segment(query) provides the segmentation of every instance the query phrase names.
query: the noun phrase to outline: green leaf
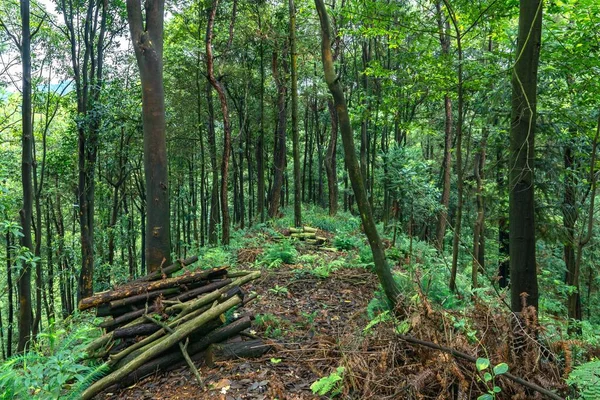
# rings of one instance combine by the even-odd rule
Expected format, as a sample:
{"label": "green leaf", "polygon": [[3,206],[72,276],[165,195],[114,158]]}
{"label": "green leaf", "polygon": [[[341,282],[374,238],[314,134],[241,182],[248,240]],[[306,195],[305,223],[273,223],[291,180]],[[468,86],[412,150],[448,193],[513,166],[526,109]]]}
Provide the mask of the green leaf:
{"label": "green leaf", "polygon": [[477,400],[494,400],[494,396],[493,396],[490,394],[486,393],[478,397]]}
{"label": "green leaf", "polygon": [[493,377],[492,376],[489,372],[486,372],[484,375],[484,381],[487,382],[491,381]]}
{"label": "green leaf", "polygon": [[502,389],[500,387],[496,386],[494,386],[493,391],[495,393],[500,393]]}
{"label": "green leaf", "polygon": [[509,367],[506,363],[500,363],[493,368],[494,375],[500,375],[504,374],[508,371]]}
{"label": "green leaf", "polygon": [[270,361],[273,364],[277,364],[281,362],[282,360],[283,359],[275,358],[271,358]]}
{"label": "green leaf", "polygon": [[476,361],[476,367],[478,371],[482,371],[488,368],[490,364],[490,363],[489,359],[485,358],[478,358]]}

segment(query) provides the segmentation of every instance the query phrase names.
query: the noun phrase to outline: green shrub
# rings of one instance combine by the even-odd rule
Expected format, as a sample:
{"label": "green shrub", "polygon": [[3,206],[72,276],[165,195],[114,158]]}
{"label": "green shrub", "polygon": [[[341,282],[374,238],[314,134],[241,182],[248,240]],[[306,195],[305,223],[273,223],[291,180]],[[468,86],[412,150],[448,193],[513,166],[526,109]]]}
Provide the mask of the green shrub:
{"label": "green shrub", "polygon": [[278,243],[270,244],[266,246],[264,251],[260,259],[260,264],[272,267],[274,266],[278,266],[283,263],[286,264],[292,264],[295,262],[298,252],[290,241],[286,239]]}
{"label": "green shrub", "polygon": [[0,386],[3,390],[0,399],[24,399],[33,398],[40,399],[77,398],[93,381],[106,373],[108,369],[103,365],[97,365],[83,362],[84,350],[94,337],[93,332],[98,330],[90,324],[81,322],[74,325],[74,329],[69,333],[64,329],[55,329],[54,324],[40,334],[37,342],[32,343],[30,351],[6,360],[0,367]]}
{"label": "green shrub", "polygon": [[357,239],[357,238],[351,236],[341,235],[337,235],[334,240],[334,245],[337,249],[342,250],[351,250],[357,248],[359,243]]}
{"label": "green shrub", "polygon": [[582,399],[587,400],[600,399],[600,375],[597,373],[600,368],[600,360],[595,360],[575,367],[567,379],[567,383],[575,387]]}
{"label": "green shrub", "polygon": [[332,397],[339,395],[342,391],[342,386],[343,376],[345,369],[344,367],[339,367],[329,375],[318,380],[313,383],[310,387],[314,394],[323,396],[328,394]]}

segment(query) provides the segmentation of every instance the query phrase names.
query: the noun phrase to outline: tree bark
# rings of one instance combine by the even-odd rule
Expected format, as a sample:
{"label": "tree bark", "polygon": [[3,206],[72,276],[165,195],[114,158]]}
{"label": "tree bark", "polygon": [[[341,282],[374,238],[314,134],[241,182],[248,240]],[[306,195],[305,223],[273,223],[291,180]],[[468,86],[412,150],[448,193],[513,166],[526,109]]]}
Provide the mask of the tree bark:
{"label": "tree bark", "polygon": [[536,119],[537,74],[541,41],[542,21],[542,0],[520,0],[519,24],[516,57],[512,78],[512,106],[511,121],[509,202],[511,309],[515,312],[520,312],[523,308],[522,296],[526,296],[526,304],[538,308],[538,290],[535,243],[534,174],[534,142]]}
{"label": "tree bark", "polygon": [[171,255],[168,186],[168,173],[163,76],[163,36],[164,0],[148,0],[145,4],[145,27],[142,22],[142,13],[140,0],[127,0],[127,12],[131,36],[142,83],[142,98],[144,141],[144,165],[147,207],[145,234],[145,258],[149,272],[158,270],[161,265],[169,265]]}

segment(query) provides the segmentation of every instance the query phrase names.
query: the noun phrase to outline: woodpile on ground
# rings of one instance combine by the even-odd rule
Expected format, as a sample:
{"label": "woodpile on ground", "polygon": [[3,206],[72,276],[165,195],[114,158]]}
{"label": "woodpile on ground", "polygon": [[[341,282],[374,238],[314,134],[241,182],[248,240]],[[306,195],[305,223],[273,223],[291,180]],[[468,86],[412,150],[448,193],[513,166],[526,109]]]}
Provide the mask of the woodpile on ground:
{"label": "woodpile on ground", "polygon": [[318,229],[313,227],[303,226],[304,227],[297,228],[291,227],[284,231],[284,235],[304,242],[310,245],[321,248],[324,250],[328,250],[335,251],[335,249],[330,247],[326,247],[329,241],[327,237],[318,234]]}
{"label": "woodpile on ground", "polygon": [[187,271],[175,277],[170,276],[197,261],[196,256],[174,264],[124,285],[82,300],[79,305],[80,310],[96,308],[98,316],[107,317],[101,324],[106,333],[87,347],[87,357],[101,360],[109,373],[89,387],[82,395],[82,399],[90,399],[104,390],[116,390],[131,385],[141,378],[159,371],[163,372],[188,364],[201,386],[203,381],[194,363],[202,361],[209,365],[217,361],[240,357],[257,357],[268,351],[269,347],[263,341],[244,331],[250,327],[253,316],[231,311],[253,300],[254,296],[245,294],[241,289],[243,285],[260,277],[260,272],[230,272],[224,267],[205,270]]}

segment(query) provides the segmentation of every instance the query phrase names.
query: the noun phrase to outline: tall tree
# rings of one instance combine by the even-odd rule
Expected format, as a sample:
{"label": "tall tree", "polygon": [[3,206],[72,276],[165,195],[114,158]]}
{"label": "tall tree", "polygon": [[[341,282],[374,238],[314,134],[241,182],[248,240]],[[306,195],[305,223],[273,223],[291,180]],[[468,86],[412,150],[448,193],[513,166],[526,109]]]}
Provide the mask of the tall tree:
{"label": "tall tree", "polygon": [[401,291],[394,279],[385,257],[382,241],[379,236],[367,194],[360,167],[355,151],[353,132],[344,93],[334,68],[331,46],[330,26],[327,12],[323,0],[315,0],[316,8],[320,18],[322,45],[322,57],[325,79],[334,100],[341,132],[345,156],[345,162],[359,210],[364,231],[372,251],[376,272],[386,295],[391,304],[395,306]]}
{"label": "tall tree", "polygon": [[163,36],[164,0],[146,0],[145,5],[145,20],[143,20],[140,0],[127,0],[127,12],[131,36],[142,83],[142,96],[144,143],[144,165],[147,207],[145,234],[145,250],[147,266],[150,272],[158,270],[162,265],[170,265],[170,240],[168,175],[163,78]]}
{"label": "tall tree", "polygon": [[512,77],[512,101],[510,141],[509,228],[511,295],[511,309],[518,313],[522,308],[522,296],[526,296],[526,304],[538,308],[538,287],[536,261],[534,203],[534,141],[536,122],[537,88],[537,76],[540,52],[542,23],[542,0],[520,0],[520,8],[516,57]]}
{"label": "tall tree", "polygon": [[[33,207],[32,162],[33,135],[31,95],[32,91],[31,78],[31,43],[30,20],[30,0],[21,0],[20,5],[22,27],[20,51],[21,51],[22,73],[22,155],[21,175],[23,192],[23,204],[20,214],[22,230],[21,246],[27,248],[32,254],[33,250],[31,227]],[[28,346],[32,325],[31,280],[31,263],[25,260],[22,265],[22,271],[18,277],[19,301],[19,317],[18,322],[19,330],[17,351],[22,352]]]}
{"label": "tall tree", "polygon": [[292,130],[293,152],[294,189],[294,222],[297,227],[302,226],[301,205],[301,181],[300,160],[299,139],[298,116],[298,79],[296,33],[296,13],[294,0],[289,0],[289,11],[290,23],[289,30],[291,69],[291,86],[292,108]]}
{"label": "tall tree", "polygon": [[281,193],[284,181],[284,173],[286,161],[286,106],[285,63],[285,56],[282,56],[283,62],[280,68],[278,60],[279,57],[277,50],[273,50],[272,72],[277,88],[277,125],[275,133],[275,141],[273,161],[273,183],[271,193],[269,212],[269,217],[274,218],[278,217],[281,200]]}
{"label": "tall tree", "polygon": [[[212,7],[209,16],[206,35],[206,54],[208,78],[213,88],[217,91],[220,101],[223,118],[224,141],[223,142],[223,154],[221,164],[221,182],[220,193],[222,224],[222,245],[228,245],[230,237],[230,221],[228,205],[228,181],[229,161],[231,150],[231,129],[227,99],[223,85],[214,75],[214,61],[212,45],[215,18],[219,1],[213,0]],[[231,27],[230,36],[234,33]]]}

